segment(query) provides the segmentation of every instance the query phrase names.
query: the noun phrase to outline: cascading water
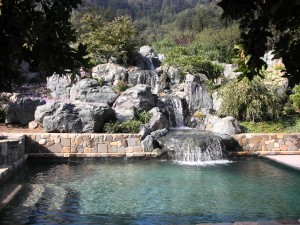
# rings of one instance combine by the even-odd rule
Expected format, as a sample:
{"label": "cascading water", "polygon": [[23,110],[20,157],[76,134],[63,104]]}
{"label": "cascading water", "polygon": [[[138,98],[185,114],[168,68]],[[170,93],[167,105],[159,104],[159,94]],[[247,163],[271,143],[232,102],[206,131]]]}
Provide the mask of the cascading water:
{"label": "cascading water", "polygon": [[184,119],[183,108],[182,99],[178,97],[163,97],[162,100],[164,102],[169,115],[169,121],[171,125],[171,127],[183,127],[184,125]]}
{"label": "cascading water", "polygon": [[224,152],[225,148],[222,138],[214,134],[201,131],[191,130],[171,130],[167,135],[158,139],[159,144],[163,149],[168,151],[169,155],[172,160],[181,162],[186,163],[201,163],[210,161],[217,162],[224,162],[226,156]]}

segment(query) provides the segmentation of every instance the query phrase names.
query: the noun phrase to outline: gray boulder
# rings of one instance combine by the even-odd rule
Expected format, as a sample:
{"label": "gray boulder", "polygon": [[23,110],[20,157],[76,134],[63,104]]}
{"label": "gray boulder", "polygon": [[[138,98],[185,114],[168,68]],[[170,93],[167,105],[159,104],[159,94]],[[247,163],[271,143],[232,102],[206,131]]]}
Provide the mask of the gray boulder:
{"label": "gray boulder", "polygon": [[161,61],[154,51],[150,46],[143,46],[139,49],[139,53],[136,57],[134,63],[140,70],[154,70],[161,65]]}
{"label": "gray boulder", "polygon": [[151,88],[147,85],[139,84],[134,87],[130,88],[125,91],[118,97],[113,106],[113,108],[118,116],[119,115],[121,114],[125,111],[129,111],[134,112],[135,110],[140,111],[144,111],[142,110],[148,111],[154,107],[155,105],[155,98],[151,92]]}
{"label": "gray boulder", "polygon": [[141,145],[144,152],[152,152],[156,147],[154,138],[150,135],[147,135],[145,139],[141,141]]}
{"label": "gray boulder", "polygon": [[41,105],[46,104],[45,100],[41,99],[32,99],[28,97],[25,97],[19,94],[14,94],[10,99],[10,103],[9,103],[6,115],[5,123],[9,123],[27,125],[33,120],[34,120],[34,116],[36,108]]}
{"label": "gray boulder", "polygon": [[104,103],[110,105],[112,105],[119,95],[118,94],[114,92],[113,88],[109,86],[106,86],[100,87],[97,81],[93,79],[90,79],[86,78],[88,79],[83,79],[81,80],[75,85],[71,88],[70,95],[70,99],[71,101],[75,101],[77,100],[83,102],[87,102]]}
{"label": "gray boulder", "polygon": [[219,93],[215,91],[212,95],[213,101],[213,109],[215,112],[219,112],[221,109],[223,100],[219,94],[217,94]]}
{"label": "gray boulder", "polygon": [[95,78],[103,80],[104,82],[110,84],[108,85],[113,85],[115,81],[120,80],[126,81],[127,79],[128,74],[127,73],[127,69],[117,64],[112,63],[109,63],[105,64],[101,64],[96,66],[92,68],[92,77]]}
{"label": "gray boulder", "polygon": [[205,130],[210,131],[216,133],[232,135],[236,134],[241,133],[241,130],[236,119],[230,116],[229,116],[222,118],[209,114],[208,114],[205,119],[204,122]]}
{"label": "gray boulder", "polygon": [[180,84],[183,80],[183,75],[182,77],[180,69],[176,67],[170,66],[171,67],[163,68],[164,71],[166,71],[167,76],[170,83],[173,84]]}
{"label": "gray boulder", "polygon": [[221,64],[224,68],[224,73],[223,71],[224,77],[226,77],[228,79],[233,79],[237,77],[237,76],[241,74],[240,72],[234,72],[238,69],[238,65],[236,64]]}
{"label": "gray boulder", "polygon": [[154,131],[166,128],[167,129],[169,129],[170,124],[169,123],[168,119],[161,113],[159,112],[155,112],[157,113],[154,113],[150,120],[149,119],[148,125],[150,129],[150,130]]}
{"label": "gray boulder", "polygon": [[51,92],[51,96],[55,99],[69,99],[70,97],[70,92],[71,88],[75,82],[76,83],[79,79],[79,77],[77,74],[74,78],[72,74],[69,74],[61,75],[54,73],[53,75],[47,78],[47,87]]}
{"label": "gray boulder", "polygon": [[168,129],[164,128],[163,129],[157,130],[150,133],[151,136],[156,140],[161,137],[166,135],[168,133]]}
{"label": "gray boulder", "polygon": [[142,46],[141,48],[140,46],[139,52],[142,56],[149,57],[149,58],[152,57],[156,57],[156,53],[154,52],[153,48],[152,48],[149,46]]}
{"label": "gray boulder", "polygon": [[71,104],[59,102],[53,102],[37,108],[35,115],[35,121],[42,123],[44,128],[46,132],[76,133],[87,133],[102,132],[104,124],[115,117],[114,112],[109,106],[103,104],[87,103],[81,103]]}
{"label": "gray boulder", "polygon": [[143,140],[147,137],[146,136],[150,135],[151,131],[150,128],[144,125],[142,125],[140,130],[139,133],[141,136],[141,138],[139,139]]}
{"label": "gray boulder", "polygon": [[133,109],[115,109],[115,113],[116,117],[117,120],[122,123],[126,121],[134,120],[135,118],[136,112],[135,108],[131,108]]}
{"label": "gray boulder", "polygon": [[185,84],[185,91],[187,94],[187,101],[189,108],[191,112],[194,112],[198,110],[205,109],[212,109],[213,107],[213,101],[212,97],[210,93],[207,89],[204,84],[199,84],[195,82],[191,82],[193,83],[189,83]]}

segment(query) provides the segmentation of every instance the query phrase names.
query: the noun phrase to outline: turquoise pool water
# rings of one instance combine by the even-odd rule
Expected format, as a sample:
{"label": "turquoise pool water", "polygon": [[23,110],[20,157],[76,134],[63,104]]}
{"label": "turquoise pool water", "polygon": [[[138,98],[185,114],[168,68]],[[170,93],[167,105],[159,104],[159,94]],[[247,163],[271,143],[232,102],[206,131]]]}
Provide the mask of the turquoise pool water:
{"label": "turquoise pool water", "polygon": [[16,184],[22,185],[22,189],[9,205],[0,214],[0,224],[141,224],[194,224],[202,222],[227,222],[251,220],[294,219],[300,219],[300,173],[262,159],[248,158],[225,164],[199,166],[181,165],[167,161],[142,160],[136,161],[77,161],[65,163],[30,163],[5,187]]}

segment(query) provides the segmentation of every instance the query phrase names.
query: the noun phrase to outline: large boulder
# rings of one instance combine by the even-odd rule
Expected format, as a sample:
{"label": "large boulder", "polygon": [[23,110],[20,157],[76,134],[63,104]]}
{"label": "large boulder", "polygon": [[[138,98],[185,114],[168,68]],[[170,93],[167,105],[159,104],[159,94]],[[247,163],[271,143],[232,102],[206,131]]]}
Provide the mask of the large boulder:
{"label": "large boulder", "polygon": [[236,134],[241,133],[241,130],[236,119],[230,116],[229,116],[222,118],[219,117],[214,115],[208,114],[205,119],[204,122],[205,130],[210,131],[216,133],[232,135]]}
{"label": "large boulder", "polygon": [[153,48],[152,48],[149,46],[142,46],[141,48],[140,46],[139,52],[142,56],[149,57],[149,58],[156,57],[156,53],[154,52]]}
{"label": "large boulder", "polygon": [[115,81],[121,80],[126,81],[127,79],[128,74],[127,73],[127,69],[117,64],[112,63],[108,63],[106,64],[101,64],[94,67],[93,66],[92,73],[92,77],[95,78],[103,80],[104,82],[110,84],[108,85],[113,85]]}
{"label": "large boulder", "polygon": [[156,98],[154,96],[151,92],[151,88],[147,85],[140,84],[128,89],[121,94],[114,103],[113,108],[116,112],[116,115],[118,120],[124,122],[119,117],[118,115],[122,115],[122,112],[127,111],[133,112],[136,110],[140,112],[146,110],[144,111],[148,111],[154,107]]}
{"label": "large boulder", "polygon": [[155,149],[157,145],[155,140],[154,139],[151,135],[148,135],[145,139],[141,141],[141,145],[144,152],[151,152]]}
{"label": "large boulder", "polygon": [[86,78],[88,79],[83,79],[81,80],[75,85],[71,88],[70,95],[70,99],[71,101],[75,101],[77,100],[83,102],[105,103],[109,105],[112,105],[119,95],[114,91],[112,87],[108,86],[106,86],[100,87],[97,81],[93,79],[90,79]]}
{"label": "large boulder", "polygon": [[139,49],[139,53],[136,57],[134,61],[135,66],[136,66],[141,70],[154,70],[161,65],[161,61],[154,51],[150,46],[143,46]]}
{"label": "large boulder", "polygon": [[193,112],[198,111],[196,110],[201,110],[205,109],[206,111],[213,108],[213,99],[210,92],[209,91],[204,84],[193,82],[191,83],[186,83],[185,86],[185,91],[187,94],[187,101],[189,108],[190,111]]}
{"label": "large boulder", "polygon": [[226,77],[228,79],[233,79],[240,75],[241,74],[240,72],[236,72],[237,68],[238,70],[238,65],[236,64],[220,64],[224,67],[224,71],[223,73],[224,77]]}
{"label": "large boulder", "polygon": [[68,74],[62,75],[55,73],[53,75],[47,78],[47,87],[51,92],[51,96],[55,99],[69,99],[70,97],[70,92],[71,88],[75,82],[76,83],[79,79],[79,77],[78,75],[74,76],[73,74]]}
{"label": "large boulder", "polygon": [[222,106],[223,100],[220,95],[219,95],[217,91],[215,91],[215,93],[214,91],[212,95],[213,101],[213,109],[215,112],[219,112],[220,111]]}
{"label": "large boulder", "polygon": [[148,123],[148,127],[149,127],[151,131],[154,131],[166,128],[168,130],[170,125],[168,120],[162,113],[158,112],[157,112],[153,114],[153,115],[150,119]]}
{"label": "large boulder", "polygon": [[53,102],[37,108],[35,115],[35,121],[42,123],[44,128],[46,132],[76,133],[88,133],[101,132],[103,129],[105,123],[111,120],[115,119],[114,111],[108,106],[104,104],[88,103],[81,103],[71,104],[59,102]]}
{"label": "large boulder", "polygon": [[46,104],[45,100],[41,99],[32,99],[28,97],[23,96],[20,94],[14,94],[14,95],[10,97],[10,103],[9,103],[6,115],[5,123],[9,123],[26,125],[33,120],[34,120],[34,116],[36,108],[41,105]]}
{"label": "large boulder", "polygon": [[183,78],[183,77],[179,68],[177,67],[169,66],[171,67],[164,67],[163,70],[166,71],[167,76],[170,83],[173,84],[180,84],[182,82]]}
{"label": "large boulder", "polygon": [[157,72],[154,70],[136,70],[128,73],[128,83],[134,85],[141,84],[145,84],[151,87],[151,89],[152,93],[157,94],[158,92],[158,86],[159,78]]}

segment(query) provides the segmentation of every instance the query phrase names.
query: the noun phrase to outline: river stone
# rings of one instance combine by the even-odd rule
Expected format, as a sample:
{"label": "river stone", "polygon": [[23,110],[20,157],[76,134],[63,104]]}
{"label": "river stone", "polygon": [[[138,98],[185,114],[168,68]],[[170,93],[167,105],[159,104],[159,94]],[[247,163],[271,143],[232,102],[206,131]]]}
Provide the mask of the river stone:
{"label": "river stone", "polygon": [[208,114],[205,119],[204,121],[205,129],[206,130],[217,133],[232,135],[241,133],[241,130],[236,119],[230,116],[229,116],[222,118],[209,114]]}
{"label": "river stone", "polygon": [[41,99],[32,99],[28,97],[23,96],[19,94],[14,94],[14,95],[10,97],[10,103],[9,103],[5,119],[5,123],[12,123],[26,125],[33,120],[34,120],[34,115],[37,107],[41,105],[46,104],[45,100]]}
{"label": "river stone", "polygon": [[104,82],[110,84],[108,85],[112,85],[116,80],[121,80],[126,81],[127,79],[128,74],[127,73],[127,69],[117,64],[112,63],[109,63],[105,64],[101,64],[96,66],[92,68],[92,77],[95,78],[103,80]]}
{"label": "river stone", "polygon": [[74,104],[58,102],[53,102],[47,104],[43,106],[38,107],[35,114],[35,121],[42,123],[44,128],[46,132],[76,133],[86,133],[101,132],[105,123],[109,121],[114,119],[114,113],[112,109],[108,106],[104,104],[86,103],[78,103]]}
{"label": "river stone", "polygon": [[83,79],[81,80],[75,85],[71,88],[70,95],[70,99],[71,101],[75,101],[77,100],[83,102],[87,102],[104,103],[110,105],[112,105],[117,98],[118,94],[114,92],[113,88],[109,86],[106,86],[100,87],[97,81],[96,80],[87,78],[88,79]]}

